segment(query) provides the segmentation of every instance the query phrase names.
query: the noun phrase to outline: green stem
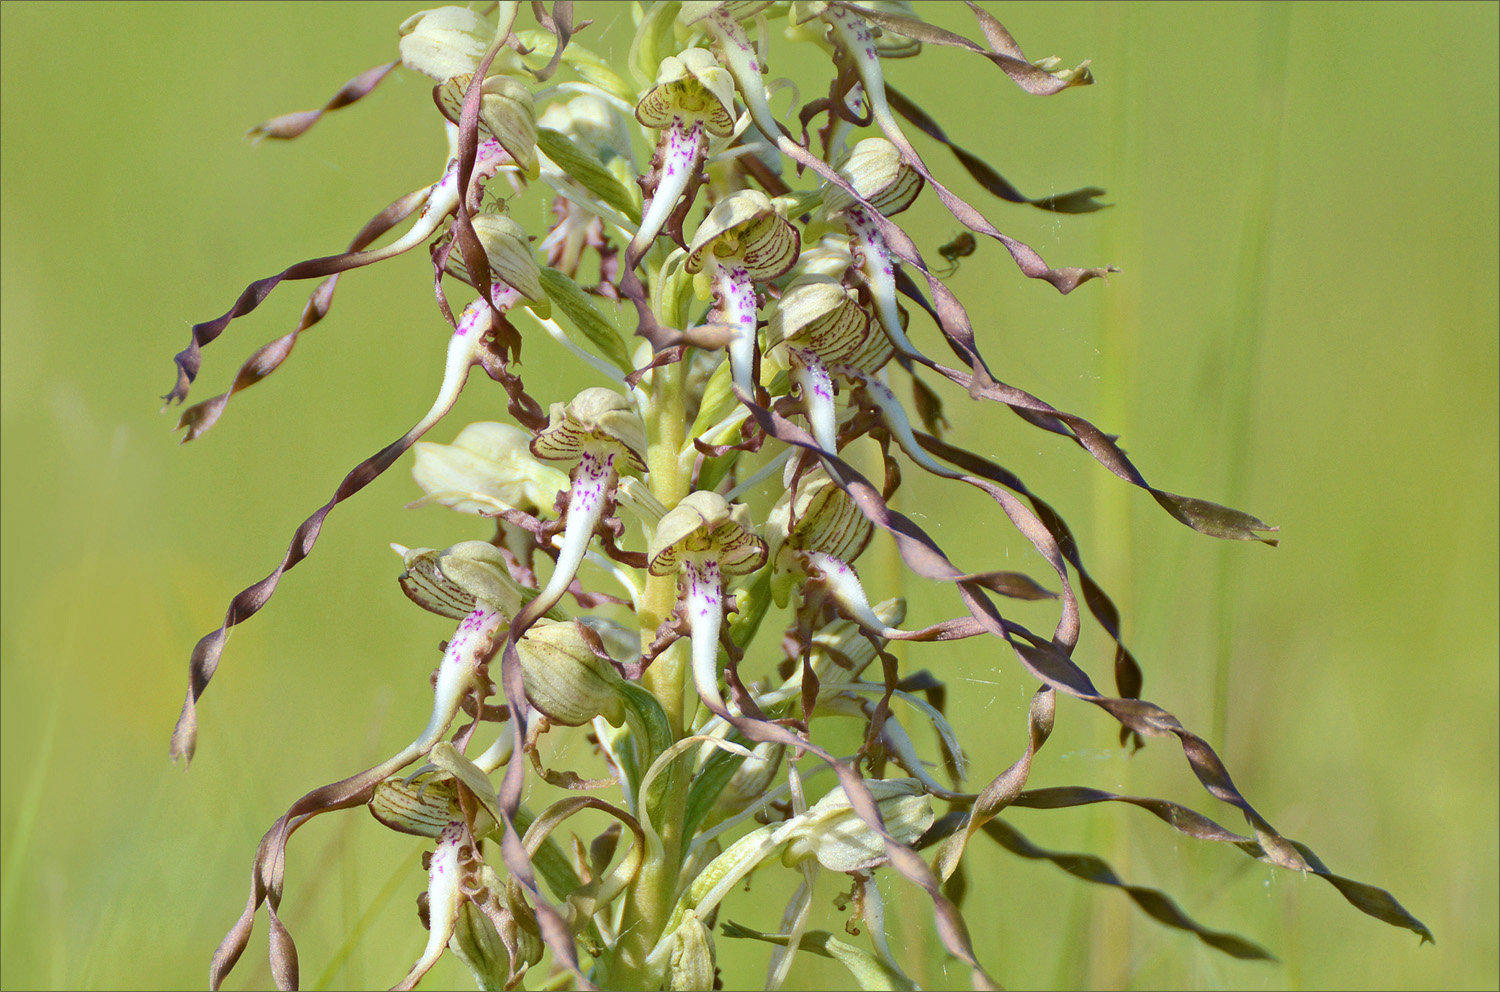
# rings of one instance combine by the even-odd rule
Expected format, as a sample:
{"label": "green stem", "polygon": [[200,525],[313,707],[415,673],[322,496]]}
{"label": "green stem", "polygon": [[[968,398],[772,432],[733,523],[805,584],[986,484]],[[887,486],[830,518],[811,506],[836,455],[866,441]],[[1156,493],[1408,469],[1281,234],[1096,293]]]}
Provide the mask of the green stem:
{"label": "green stem", "polygon": [[[613,988],[655,988],[646,969],[646,955],[659,939],[673,907],[683,847],[682,827],[685,821],[687,789],[668,787],[658,826],[663,849],[659,858],[648,858],[633,885],[615,965],[609,978]],[[651,493],[669,509],[687,495],[690,478],[680,465],[679,455],[686,436],[684,363],[675,363],[653,371],[652,399],[645,416],[648,435],[647,459]],[[653,694],[666,714],[675,741],[684,737],[684,690],[687,668],[686,654],[679,642],[660,655],[642,676],[642,684]],[[657,629],[671,614],[677,602],[677,576],[648,576],[639,614],[643,645],[655,639]]]}

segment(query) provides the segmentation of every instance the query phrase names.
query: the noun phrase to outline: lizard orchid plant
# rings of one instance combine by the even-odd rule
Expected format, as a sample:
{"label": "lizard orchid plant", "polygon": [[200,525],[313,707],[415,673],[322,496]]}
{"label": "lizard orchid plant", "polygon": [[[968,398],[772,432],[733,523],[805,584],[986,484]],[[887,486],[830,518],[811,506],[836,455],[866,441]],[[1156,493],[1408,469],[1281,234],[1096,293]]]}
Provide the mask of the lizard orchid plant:
{"label": "lizard orchid plant", "polygon": [[[924,54],[986,61],[1027,94],[1045,96],[1093,82],[1088,66],[1029,60],[995,17],[969,2],[982,43],[923,21],[931,5],[833,0],[632,3],[636,31],[621,65],[592,50],[570,2],[423,10],[399,26],[398,58],[354,78],[321,110],[275,118],[252,131],[255,138],[294,139],[327,112],[357,102],[397,68],[431,77],[438,155],[431,185],[399,197],[372,218],[341,253],[306,260],[250,285],[225,315],[194,327],[167,401],[185,402],[207,347],[285,281],[320,279],[294,329],[251,355],[228,393],[185,408],[177,425],[193,440],[215,425],[233,394],[277,370],[302,332],[329,314],[340,273],[426,247],[447,351],[427,354],[437,398],[410,431],[355,467],[298,530],[280,565],[233,600],[221,626],[198,642],[171,753],[190,760],[199,738],[197,703],[220,664],[228,631],[261,609],[285,572],[312,552],[326,515],[411,451],[420,501],[490,521],[447,550],[400,547],[393,575],[411,601],[456,623],[429,681],[429,660],[412,658],[411,690],[433,695],[428,725],[390,759],[307,793],[274,822],[254,856],[250,900],[211,961],[217,989],[245,949],[261,908],[269,915],[271,972],[281,988],[298,987],[298,952],[277,911],[286,895],[286,844],[318,816],[363,806],[385,827],[431,839],[421,911],[427,945],[397,988],[411,988],[450,949],[484,988],[722,988],[716,952],[726,938],[768,943],[767,988],[780,987],[799,951],[837,958],[863,989],[915,988],[886,939],[876,871],[894,871],[975,988],[996,988],[994,965],[963,923],[964,853],[981,835],[1022,856],[1073,862],[1034,846],[1003,818],[1006,807],[1057,808],[1112,801],[1142,807],[1182,834],[1328,881],[1359,911],[1429,938],[1428,930],[1384,891],[1331,873],[1309,848],[1281,835],[1242,795],[1209,744],[1141,695],[1143,672],[1121,639],[1118,610],[1088,572],[1064,518],[1008,469],[942,439],[938,378],[977,416],[1004,409],[1078,447],[1188,527],[1217,538],[1276,543],[1255,516],[1151,487],[1107,432],[996,378],[980,353],[967,311],[896,219],[921,197],[935,198],[973,236],[941,254],[955,266],[980,237],[1000,242],[1024,274],[1066,294],[1109,268],[1054,268],[943,185],[907,139],[912,127],[953,150],[970,175],[1000,199],[1069,214],[1099,209],[1097,188],[1031,200],[950,139],[934,118],[885,80],[886,62]],[[1173,739],[1206,791],[1244,818],[1243,835],[1173,802],[1070,787],[1026,788],[1053,725],[1058,693],[1093,704],[1121,725],[1121,746]],[[1012,761],[965,742],[943,706],[943,644],[922,647],[929,671],[904,671],[887,645],[977,637],[1005,645],[1038,685]],[[901,506],[901,474],[917,470],[983,491],[1034,548],[1047,581],[990,569],[974,546],[950,556]],[[858,563],[872,542],[890,542],[914,577],[953,589],[962,614],[910,627],[902,600],[871,602]],[[593,384],[570,397],[533,397],[520,375],[522,341],[542,333],[563,344]],[[757,931],[731,920],[736,891],[754,871],[790,869],[797,884],[776,930]],[[1270,956],[1252,941],[1197,925],[1164,894],[1129,888],[1147,914],[1239,959]],[[497,385],[493,418],[427,441],[478,367]],[[1116,645],[1113,689],[1101,688],[1072,658],[1086,611]],[[547,734],[585,736],[607,773],[596,779],[545,767],[540,744]],[[810,928],[817,884],[850,892],[850,938]],[[1058,602],[1055,629],[1035,633],[1003,614],[996,597]],[[828,90],[799,105],[795,87],[773,71],[793,61],[827,67]],[[562,841],[558,828],[585,811],[609,823],[589,840]],[[553,223],[528,229],[516,220],[527,197],[544,197]],[[759,502],[759,482],[781,479],[774,506]]]}

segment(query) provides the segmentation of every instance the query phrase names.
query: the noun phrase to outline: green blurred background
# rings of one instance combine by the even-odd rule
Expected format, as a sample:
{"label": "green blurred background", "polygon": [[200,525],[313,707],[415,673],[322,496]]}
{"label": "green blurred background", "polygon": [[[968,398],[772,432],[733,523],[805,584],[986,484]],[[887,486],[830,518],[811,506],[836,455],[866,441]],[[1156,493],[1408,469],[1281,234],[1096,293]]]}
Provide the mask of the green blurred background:
{"label": "green blurred background", "polygon": [[[970,868],[969,924],[988,968],[1010,987],[1493,988],[1497,985],[1497,6],[1487,5],[990,5],[1033,57],[1093,58],[1098,86],[1030,99],[978,57],[935,48],[887,72],[957,137],[1032,196],[1104,185],[1111,210],[1072,218],[986,200],[940,147],[915,139],[939,175],[1056,265],[1119,264],[1121,273],[1065,298],[1020,276],[997,246],[984,243],[954,278],[997,375],[1116,433],[1154,485],[1243,507],[1281,526],[1281,548],[1220,544],[1187,531],[1071,445],[949,392],[958,439],[1018,472],[1072,522],[1091,569],[1118,601],[1151,698],[1209,737],[1260,812],[1344,874],[1388,888],[1437,934],[1435,948],[1354,912],[1329,886],[1190,842],[1130,807],[1009,814],[1037,844],[1104,855],[1127,880],[1166,889],[1200,922],[1263,942],[1281,963],[1238,964],[1144,917],[1119,893],[980,847]],[[272,568],[298,522],[327,498],[347,468],[402,433],[431,402],[444,343],[422,252],[345,277],[335,309],[273,378],[236,398],[209,436],[180,450],[159,405],[191,323],[221,313],[249,280],[341,246],[384,203],[435,178],[443,152],[424,80],[401,74],[293,144],[248,146],[242,133],[268,116],[317,105],[354,73],[393,56],[396,26],[417,4],[6,5],[0,8],[3,223],[3,629],[0,957],[5,988],[200,987],[213,949],[243,905],[254,844],[293,799],[397,749],[426,718],[425,683],[445,624],[405,604],[387,542],[439,547],[479,533],[471,519],[401,507],[418,493],[402,465],[332,514],[314,556],[288,576],[272,605],[236,631],[202,713],[202,747],[190,773],[165,758],[193,642],[217,623],[231,595]],[[304,985],[386,986],[401,976],[424,942],[410,902],[424,885],[413,846],[357,812],[315,823],[294,843],[285,915],[300,943]],[[1170,740],[1126,758],[1104,713],[1066,699],[1030,784],[1077,784],[1179,800],[1239,828],[1235,812],[1205,796]],[[983,643],[911,652],[955,687],[955,719],[983,782],[1023,751],[1029,683],[1011,657]],[[1038,567],[987,499],[914,479],[901,502],[966,567]],[[289,285],[209,349],[195,399],[223,389],[250,350],[293,326],[305,296]],[[962,986],[929,936],[928,914],[908,888],[888,885],[894,934],[929,987]],[[547,402],[585,383],[556,347],[527,340],[527,385]],[[929,256],[961,229],[932,200],[913,213],[914,234]],[[503,416],[496,389],[474,388],[434,439],[448,441],[464,422]],[[731,983],[759,985],[765,955],[720,943]],[[264,918],[231,986],[266,986]],[[951,590],[909,589],[916,621],[957,612]],[[727,917],[773,929],[780,910],[759,898],[731,904]],[[627,8],[581,5],[590,46]],[[806,962],[791,984],[847,985],[831,963]],[[1109,648],[1088,633],[1078,657],[1106,685]],[[977,37],[963,8],[921,4],[927,17]],[[870,581],[885,595],[897,589],[875,550]],[[450,961],[427,984],[469,985]]]}

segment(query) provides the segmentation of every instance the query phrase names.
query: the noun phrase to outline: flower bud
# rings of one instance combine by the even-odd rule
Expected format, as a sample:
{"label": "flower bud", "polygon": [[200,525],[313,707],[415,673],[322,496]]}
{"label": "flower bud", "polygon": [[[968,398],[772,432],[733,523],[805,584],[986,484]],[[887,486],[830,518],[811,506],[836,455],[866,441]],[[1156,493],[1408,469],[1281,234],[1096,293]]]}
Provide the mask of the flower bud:
{"label": "flower bud", "polygon": [[[496,887],[490,891],[503,891],[505,895],[502,914],[507,920],[503,928],[502,936],[515,953],[515,959],[522,964],[517,970],[523,972],[540,961],[546,949],[534,911],[527,902],[520,886],[513,878],[507,881],[500,881],[498,873],[493,873]],[[486,876],[487,884],[490,876]]]}
{"label": "flower bud", "polygon": [[495,34],[495,27],[476,11],[468,7],[446,6],[419,12],[410,17],[399,26],[399,50],[402,62],[406,67],[429,76],[439,83],[464,73],[472,74],[479,65]]}
{"label": "flower bud", "polygon": [[517,644],[528,701],[553,723],[569,726],[582,725],[601,715],[613,726],[621,725],[625,712],[620,685],[623,680],[611,663],[593,652],[575,622],[539,624],[530,628]]}
{"label": "flower bud", "polygon": [[[494,137],[528,178],[535,179],[539,174],[539,164],[536,151],[537,119],[533,97],[529,87],[520,80],[509,76],[491,75],[482,82],[479,118],[481,133]],[[472,80],[472,71],[449,79],[439,89],[439,100],[447,117],[456,124],[460,118],[462,105]]]}
{"label": "flower bud", "polygon": [[[493,279],[498,279],[518,292],[538,317],[546,318],[550,313],[550,298],[545,294],[540,281],[540,272],[525,231],[515,220],[502,214],[486,213],[473,216],[472,221],[477,235],[485,250]],[[459,252],[454,252],[450,257],[450,267]]]}
{"label": "flower bud", "polygon": [[522,600],[521,587],[510,575],[501,552],[487,542],[469,540],[439,552],[428,549],[410,549],[392,545],[402,556],[406,569],[399,578],[402,589],[411,600],[429,611],[455,619],[463,619],[479,605],[485,605],[508,617],[512,617],[519,611]]}
{"label": "flower bud", "polygon": [[530,512],[551,510],[558,492],[568,487],[567,475],[537,459],[530,450],[531,434],[517,427],[497,422],[481,422],[467,425],[449,445],[427,442],[415,443],[415,460],[412,470],[413,478],[428,496],[429,500],[463,513],[482,514],[512,507]]}
{"label": "flower bud", "polygon": [[778,771],[785,748],[782,744],[763,742],[754,747],[753,756],[744,759],[720,794],[716,810],[717,814],[726,817],[739,813],[766,793]]}
{"label": "flower bud", "polygon": [[[841,872],[863,871],[887,861],[885,841],[865,823],[853,809],[842,787],[836,787],[809,809],[788,836],[788,844],[782,856],[783,865],[791,866],[814,856],[824,868]],[[935,820],[930,798],[916,779],[904,778],[883,780],[866,779],[864,783],[875,799],[887,832],[899,843],[910,844],[924,833]]]}
{"label": "flower bud", "polygon": [[805,569],[799,556],[800,552],[822,552],[846,562],[852,562],[867,546],[873,534],[873,526],[849,496],[819,468],[799,481],[795,489],[787,491],[773,508],[768,519],[767,531],[770,554],[773,562],[772,593],[777,606],[785,606],[792,588]]}
{"label": "flower bud", "polygon": [[465,901],[460,908],[454,931],[449,946],[469,969],[480,989],[504,989],[510,977],[510,957],[498,931],[487,915],[472,902]]}
{"label": "flower bud", "polygon": [[558,131],[568,137],[576,147],[594,160],[608,167],[617,159],[622,159],[629,165],[632,178],[635,174],[630,133],[624,116],[609,102],[597,96],[585,93],[564,103],[554,102],[548,104],[538,121],[539,126]]}
{"label": "flower bud", "polygon": [[798,277],[809,276],[825,276],[839,281],[854,263],[848,238],[845,234],[829,232],[823,235],[815,244],[805,245],[795,271]]}
{"label": "flower bud", "polygon": [[[906,209],[915,199],[925,182],[921,175],[903,160],[900,150],[885,138],[871,137],[860,141],[854,148],[849,158],[838,171],[861,196],[883,215],[889,216]],[[856,205],[856,201],[840,187],[830,186],[825,197],[825,211],[832,215]]]}
{"label": "flower bud", "polygon": [[670,936],[673,942],[669,980],[666,988],[674,992],[693,992],[715,988],[715,951],[711,932],[691,910],[687,910],[682,921]]}

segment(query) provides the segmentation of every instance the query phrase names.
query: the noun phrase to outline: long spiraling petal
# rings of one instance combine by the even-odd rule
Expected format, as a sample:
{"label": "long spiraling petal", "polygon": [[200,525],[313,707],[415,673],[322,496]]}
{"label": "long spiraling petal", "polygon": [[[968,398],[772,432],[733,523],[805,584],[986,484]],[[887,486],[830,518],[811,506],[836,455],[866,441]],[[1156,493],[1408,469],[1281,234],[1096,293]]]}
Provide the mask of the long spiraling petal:
{"label": "long spiraling petal", "polygon": [[229,629],[243,622],[262,608],[274,592],[283,574],[310,554],[326,518],[336,505],[358,492],[386,470],[451,408],[462,389],[469,369],[481,357],[484,336],[492,319],[492,311],[480,300],[466,309],[449,343],[444,379],[438,398],[426,416],[406,434],[350,471],[329,501],[299,526],[283,559],[268,576],[240,592],[231,602],[222,625],[196,643],[190,662],[190,685],[169,746],[172,758],[190,761],[196,748],[197,730],[196,703],[217,671]]}

